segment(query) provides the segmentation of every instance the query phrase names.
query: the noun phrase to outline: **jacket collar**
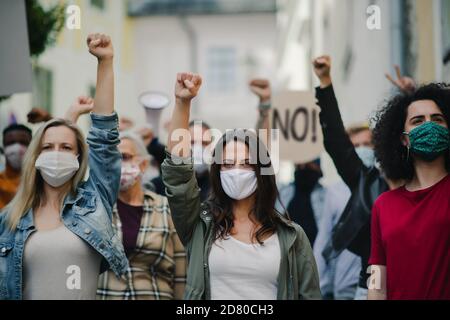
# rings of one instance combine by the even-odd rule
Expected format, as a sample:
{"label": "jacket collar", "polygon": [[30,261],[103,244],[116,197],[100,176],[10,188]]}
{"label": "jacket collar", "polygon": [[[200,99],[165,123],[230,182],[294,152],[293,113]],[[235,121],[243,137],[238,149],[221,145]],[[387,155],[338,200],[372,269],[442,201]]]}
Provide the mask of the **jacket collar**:
{"label": "jacket collar", "polygon": [[23,230],[28,230],[32,228],[34,228],[34,224],[33,211],[31,208],[21,219],[17,227],[18,229]]}

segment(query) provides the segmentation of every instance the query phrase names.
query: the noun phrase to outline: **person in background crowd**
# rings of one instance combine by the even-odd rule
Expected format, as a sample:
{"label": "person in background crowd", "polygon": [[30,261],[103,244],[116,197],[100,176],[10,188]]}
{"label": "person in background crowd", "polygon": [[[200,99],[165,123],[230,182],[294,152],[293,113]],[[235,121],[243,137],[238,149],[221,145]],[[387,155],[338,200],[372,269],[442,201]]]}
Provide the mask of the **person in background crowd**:
{"label": "person in background crowd", "polygon": [[[194,173],[189,132],[189,121],[191,100],[197,95],[202,83],[201,76],[185,73],[177,74],[175,91],[176,103],[170,127],[167,157],[162,166],[163,179],[175,225],[181,240],[187,250],[189,263],[185,299],[242,299],[246,300],[263,299],[269,300],[280,299],[321,299],[316,266],[309,241],[300,226],[286,219],[274,209],[278,193],[273,170],[267,150],[255,134],[247,130],[228,131],[216,144],[212,156],[214,160],[210,169],[211,185],[211,193],[207,201],[202,203],[199,190]],[[185,136],[178,142],[171,134],[178,129],[184,129]]]}
{"label": "person in background crowd", "polygon": [[[315,244],[313,248],[318,267],[322,293],[326,299],[345,300],[351,300],[355,298],[356,290],[358,285],[361,268],[361,261],[360,257],[345,249],[338,255],[330,259],[326,259],[323,255],[326,245],[330,242],[333,231],[345,209],[346,205],[350,199],[351,193],[346,184],[342,180],[337,183],[326,188],[322,215]],[[371,167],[375,165],[375,160],[373,150],[372,134],[368,125],[362,125],[358,124],[350,127],[346,130],[356,152],[366,167]]]}
{"label": "person in background crowd", "polygon": [[118,147],[122,155],[122,166],[119,197],[113,211],[113,226],[122,242],[129,261],[129,267],[124,277],[118,279],[110,269],[100,276],[97,292],[97,298],[104,300],[110,299],[153,300],[182,299],[184,291],[186,274],[186,257],[184,249],[177,235],[166,198],[143,188],[142,178],[149,165],[149,155],[141,138],[137,134],[130,132],[122,132],[120,136],[121,141]]}
{"label": "person in background crowd", "polygon": [[27,149],[32,139],[32,131],[24,125],[13,124],[4,129],[3,134],[3,140],[5,159],[5,170],[0,173],[0,210],[2,209],[12,200],[16,193],[20,183],[23,159]]}
{"label": "person in background crowd", "polygon": [[280,188],[280,200],[277,204],[277,210],[283,212],[282,206],[286,206],[287,211],[291,219],[303,228],[313,248],[318,231],[318,227],[321,220],[326,190],[319,181],[322,176],[322,171],[320,165],[320,159],[316,160],[303,164],[299,164],[295,165],[294,182],[284,187]]}
{"label": "person in background crowd", "polygon": [[[334,230],[329,242],[325,247],[322,253],[326,262],[337,256],[346,249],[361,257],[361,274],[355,299],[367,299],[368,260],[370,253],[370,216],[372,206],[378,196],[389,189],[388,184],[380,172],[374,165],[366,166],[358,155],[357,149],[345,130],[339,110],[338,103],[334,93],[330,72],[331,68],[331,59],[326,55],[313,61],[314,71],[320,81],[320,86],[316,90],[316,95],[321,112],[320,118],[324,139],[325,150],[330,154],[340,176],[351,191],[351,197]],[[373,150],[366,146],[363,153],[373,153]],[[368,131],[359,133],[360,137],[369,135]]]}
{"label": "person in background crowd", "polygon": [[376,156],[387,177],[394,180],[402,179],[406,182],[404,186],[392,191],[385,193],[378,198],[373,207],[371,231],[372,240],[370,261],[372,275],[370,283],[369,299],[450,300],[450,136],[449,132],[450,114],[450,85],[433,83],[409,92],[405,92],[395,96],[377,113],[374,134]]}
{"label": "person in background crowd", "polygon": [[[200,195],[202,200],[203,201],[207,199],[210,188],[208,175],[209,171],[209,165],[207,159],[204,157],[208,157],[211,152],[210,148],[212,141],[211,128],[206,122],[200,121],[191,121],[189,124],[189,128],[191,135],[191,142],[194,161],[194,169],[198,182],[199,187],[201,191]],[[142,128],[138,131],[147,147],[148,153],[154,157],[155,162],[159,164],[159,169],[166,156],[166,146],[159,141],[159,137],[155,136],[153,130],[149,128]],[[151,182],[155,188],[155,192],[161,195],[165,195],[165,188],[161,176],[159,176],[152,179]]]}
{"label": "person in background crowd", "polygon": [[[325,188],[319,183],[319,179],[323,176],[320,166],[320,159],[308,163],[296,165],[294,177],[294,182],[284,187],[280,188],[280,197],[276,204],[276,211],[283,213],[287,210],[292,220],[303,228],[312,246],[315,240],[322,211],[323,199]],[[267,130],[267,135],[262,137],[269,139],[270,135],[269,133],[270,127],[269,117],[271,106],[271,91],[270,82],[266,79],[254,79],[249,83],[251,91],[259,97],[259,104],[258,108],[259,114],[257,125],[257,129]],[[269,141],[264,141],[267,145]]]}
{"label": "person in background crowd", "polygon": [[[95,299],[99,273],[110,267],[119,276],[126,272],[128,263],[123,247],[112,227],[112,209],[117,199],[120,179],[121,157],[117,147],[119,143],[118,118],[114,110],[114,93],[113,48],[110,38],[104,35],[94,34],[87,38],[89,52],[98,58],[96,99],[80,99],[80,110],[91,109],[92,126],[86,143],[80,129],[69,120],[57,119],[49,121],[39,129],[29,146],[22,169],[26,181],[22,180],[15,197],[0,215],[0,299],[60,300],[71,299]],[[89,164],[89,180],[83,181]]]}

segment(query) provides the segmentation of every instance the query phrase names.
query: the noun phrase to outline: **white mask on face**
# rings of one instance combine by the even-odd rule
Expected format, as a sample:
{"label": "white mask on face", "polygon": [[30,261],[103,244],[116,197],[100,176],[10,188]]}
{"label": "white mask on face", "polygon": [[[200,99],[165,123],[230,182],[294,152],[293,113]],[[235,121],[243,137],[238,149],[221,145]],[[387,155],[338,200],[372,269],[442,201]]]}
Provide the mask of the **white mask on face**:
{"label": "white mask on face", "polygon": [[35,166],[40,172],[43,179],[50,185],[55,188],[59,187],[63,185],[67,182],[75,175],[79,168],[79,163],[77,157],[73,153],[53,151],[51,152],[44,152],[40,155],[36,161]]}
{"label": "white mask on face", "polygon": [[355,148],[355,150],[358,156],[362,161],[365,166],[369,168],[373,167],[375,164],[375,155],[374,150],[368,147],[363,146]]}
{"label": "white mask on face", "polygon": [[194,170],[196,174],[201,175],[205,174],[209,170],[209,166],[207,162],[206,162],[204,158],[204,154],[205,148],[200,144],[196,143],[192,145],[192,154],[194,165]]}
{"label": "white mask on face", "polygon": [[7,161],[7,162],[14,170],[18,171],[22,168],[22,164],[24,156],[27,150],[27,147],[19,143],[15,143],[17,144],[10,145],[6,147],[5,148],[5,157]]}
{"label": "white mask on face", "polygon": [[220,175],[222,187],[225,193],[231,198],[235,200],[241,200],[246,198],[252,195],[256,191],[257,187],[257,179],[256,174],[254,171],[238,169],[229,170],[221,171]]}
{"label": "white mask on face", "polygon": [[130,163],[125,163],[127,164],[122,164],[121,174],[120,187],[120,191],[123,192],[128,190],[133,186],[135,185],[138,179],[142,174],[140,169],[138,165],[133,163],[129,164]]}

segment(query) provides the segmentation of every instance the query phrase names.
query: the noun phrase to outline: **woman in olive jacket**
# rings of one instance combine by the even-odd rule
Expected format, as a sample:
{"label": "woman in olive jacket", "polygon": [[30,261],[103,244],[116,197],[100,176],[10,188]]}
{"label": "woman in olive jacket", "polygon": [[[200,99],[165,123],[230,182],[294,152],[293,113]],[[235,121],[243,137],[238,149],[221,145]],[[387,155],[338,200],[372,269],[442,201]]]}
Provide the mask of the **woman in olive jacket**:
{"label": "woman in olive jacket", "polygon": [[274,209],[277,196],[277,190],[271,162],[264,144],[251,132],[246,130],[228,131],[216,145],[210,170],[211,192],[207,201],[201,204],[198,186],[194,175],[188,126],[191,100],[197,95],[202,81],[200,76],[187,73],[178,74],[176,85],[176,105],[170,127],[167,157],[162,166],[163,179],[175,226],[179,236],[186,249],[189,263],[184,299],[229,300],[252,299],[321,299],[317,268],[309,241],[301,227],[283,217]]}

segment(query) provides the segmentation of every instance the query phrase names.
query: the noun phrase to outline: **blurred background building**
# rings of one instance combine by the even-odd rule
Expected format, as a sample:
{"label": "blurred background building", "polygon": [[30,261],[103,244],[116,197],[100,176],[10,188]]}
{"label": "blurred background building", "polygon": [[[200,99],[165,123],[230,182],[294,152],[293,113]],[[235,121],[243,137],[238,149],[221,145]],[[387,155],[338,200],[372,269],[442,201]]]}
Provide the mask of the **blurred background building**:
{"label": "blurred background building", "polygon": [[[412,76],[419,82],[450,81],[450,63],[443,63],[450,49],[450,0],[131,0],[125,1],[113,0],[38,0],[44,7],[58,3],[78,5],[81,10],[81,30],[63,29],[54,45],[33,61],[33,93],[14,94],[10,99],[0,102],[0,130],[14,117],[20,122],[26,122],[26,115],[33,106],[43,107],[56,116],[62,116],[69,105],[80,94],[95,94],[96,60],[87,53],[85,39],[90,32],[103,32],[112,36],[115,46],[116,106],[120,115],[129,117],[138,124],[143,124],[144,111],[138,102],[138,96],[145,90],[163,91],[172,97],[176,72],[191,70],[204,76],[204,87],[194,106],[194,117],[206,121],[219,130],[237,127],[251,127],[255,125],[257,100],[248,89],[248,81],[255,76],[271,78],[275,89],[299,89],[312,90],[317,83],[310,66],[312,58],[325,53],[332,55],[334,82],[345,124],[350,124],[367,120],[370,115],[393,90],[384,75],[385,71],[394,74],[393,64],[399,64],[405,74]],[[367,8],[374,5],[380,8],[381,26],[380,30],[368,30],[367,25]],[[335,176],[331,164],[325,161],[327,178]],[[162,116],[163,123],[171,116],[170,107]],[[87,117],[80,124],[87,128]]]}

